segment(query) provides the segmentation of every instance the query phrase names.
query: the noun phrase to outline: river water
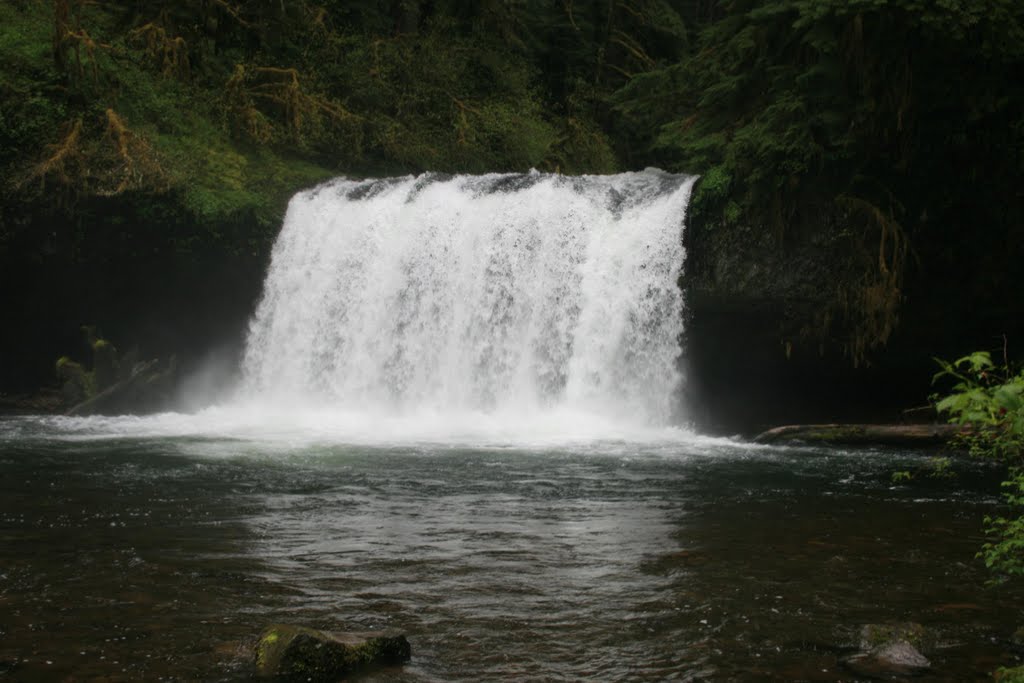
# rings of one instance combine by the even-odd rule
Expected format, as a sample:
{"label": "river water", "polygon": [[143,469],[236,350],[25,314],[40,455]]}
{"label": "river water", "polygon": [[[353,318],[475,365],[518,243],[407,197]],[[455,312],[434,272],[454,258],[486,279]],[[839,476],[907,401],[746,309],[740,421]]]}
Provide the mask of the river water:
{"label": "river water", "polygon": [[[536,173],[333,181],[293,197],[251,325],[238,382],[202,409],[143,418],[0,418],[0,678],[19,681],[244,681],[252,677],[252,642],[266,625],[284,621],[344,632],[393,628],[408,635],[414,655],[407,667],[373,674],[380,681],[473,681],[852,680],[840,662],[855,651],[861,624],[918,621],[939,638],[931,680],[971,681],[1008,662],[1020,594],[984,588],[987,575],[976,559],[983,517],[997,510],[999,473],[978,463],[955,463],[952,478],[927,478],[929,454],[770,448],[701,436],[671,425],[686,424],[682,230],[694,178],[649,170],[612,176],[571,177]],[[897,470],[919,473],[910,486],[891,483]]]}
{"label": "river water", "polygon": [[984,586],[988,576],[974,556],[981,542],[982,517],[996,510],[999,472],[978,462],[954,462],[954,478],[917,477],[910,485],[893,485],[893,470],[927,471],[930,453],[761,447],[669,429],[645,438],[515,444],[509,440],[348,443],[297,434],[164,435],[184,415],[141,419],[4,418],[0,426],[0,679],[23,681],[246,681],[253,675],[251,643],[265,625],[285,621],[336,630],[395,629],[408,635],[414,654],[409,665],[370,676],[379,681],[576,680],[856,680],[840,661],[854,651],[862,623],[919,621],[939,637],[929,681],[979,680],[1009,658],[1020,594]]}

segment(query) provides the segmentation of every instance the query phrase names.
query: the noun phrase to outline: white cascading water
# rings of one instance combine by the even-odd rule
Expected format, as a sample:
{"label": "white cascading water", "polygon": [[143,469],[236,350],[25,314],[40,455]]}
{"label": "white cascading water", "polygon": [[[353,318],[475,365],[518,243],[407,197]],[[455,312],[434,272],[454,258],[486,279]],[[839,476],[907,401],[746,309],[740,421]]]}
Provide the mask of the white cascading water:
{"label": "white cascading water", "polygon": [[549,432],[579,422],[663,426],[672,420],[681,381],[679,363],[683,303],[677,282],[684,262],[682,225],[694,178],[652,170],[618,175],[571,177],[541,173],[451,177],[431,175],[380,180],[336,180],[294,197],[274,249],[264,294],[250,327],[240,400],[253,404],[392,420],[428,416],[435,421],[486,422],[527,430],[546,423]]}

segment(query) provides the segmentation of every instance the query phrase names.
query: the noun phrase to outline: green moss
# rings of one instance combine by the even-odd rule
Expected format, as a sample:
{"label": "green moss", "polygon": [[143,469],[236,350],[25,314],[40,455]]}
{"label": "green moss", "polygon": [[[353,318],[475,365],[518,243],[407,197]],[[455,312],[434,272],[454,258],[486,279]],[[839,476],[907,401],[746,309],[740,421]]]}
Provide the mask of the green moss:
{"label": "green moss", "polygon": [[95,389],[101,391],[115,384],[118,378],[118,360],[116,348],[108,341],[100,338],[93,341],[92,345],[93,361],[93,369],[92,373]]}
{"label": "green moss", "polygon": [[739,204],[734,201],[729,200],[726,204],[723,210],[723,217],[727,223],[738,223],[742,217],[742,209]]}
{"label": "green moss", "polygon": [[999,683],[1024,683],[1024,666],[1019,666],[1010,668],[1002,667],[993,673],[993,680]]}
{"label": "green moss", "polygon": [[96,388],[94,374],[85,371],[82,365],[63,355],[55,364],[56,376],[62,385],[61,390],[65,407],[71,407],[89,398],[95,394]]}
{"label": "green moss", "polygon": [[861,634],[861,647],[866,650],[871,650],[883,647],[893,642],[904,641],[921,650],[927,650],[934,645],[932,637],[921,624],[909,622],[897,624],[870,624],[863,627]]}
{"label": "green moss", "polygon": [[702,175],[695,187],[691,201],[691,210],[694,214],[714,219],[721,218],[727,223],[735,223],[741,218],[742,212],[741,206],[731,199],[733,181],[732,172],[724,165],[717,165],[712,167]]}
{"label": "green moss", "polygon": [[[62,141],[68,120],[82,120],[81,149],[86,161],[109,150],[106,128],[106,109],[113,109],[143,149],[152,150],[153,164],[144,189],[157,194],[169,190],[199,224],[208,225],[241,219],[277,227],[289,197],[298,189],[319,183],[337,172],[274,147],[254,146],[234,138],[225,114],[223,86],[226,75],[217,73],[218,62],[202,81],[189,83],[155,75],[129,40],[115,8],[81,6],[78,13],[83,26],[102,46],[93,52],[98,74],[70,87],[83,89],[73,105],[68,100],[68,86],[55,87],[65,79],[56,69],[52,54],[53,8],[43,3],[1,3],[0,8],[0,67],[5,76],[0,82],[0,166],[8,165],[11,184],[1,190],[25,192],[54,186],[54,180],[20,184],[48,153],[47,147]],[[69,171],[72,192],[88,191],[86,183]],[[101,164],[82,165],[94,176]]]}
{"label": "green moss", "polygon": [[299,680],[332,681],[352,671],[377,664],[404,662],[409,658],[409,646],[404,637],[380,636],[346,642],[331,634],[300,626],[284,625],[274,625],[265,630],[256,647],[255,659],[259,675]]}
{"label": "green moss", "polygon": [[67,118],[67,110],[63,101],[52,94],[59,76],[52,64],[50,35],[52,20],[41,13],[31,13],[18,10],[14,3],[0,3],[0,123],[0,164],[16,162],[15,167],[7,175],[7,181],[17,181],[22,173],[25,159],[39,148],[40,142],[51,138],[55,129]]}
{"label": "green moss", "polygon": [[56,75],[56,70],[49,66],[52,62],[52,46],[51,42],[52,20],[45,12],[31,12],[24,8],[19,9],[16,2],[0,3],[0,62],[14,71],[4,73],[5,77],[20,74],[44,71]]}
{"label": "green moss", "polygon": [[855,427],[835,427],[837,428],[824,429],[812,435],[819,440],[825,442],[833,442],[840,443],[845,442],[851,439],[858,440],[863,436],[863,429]]}

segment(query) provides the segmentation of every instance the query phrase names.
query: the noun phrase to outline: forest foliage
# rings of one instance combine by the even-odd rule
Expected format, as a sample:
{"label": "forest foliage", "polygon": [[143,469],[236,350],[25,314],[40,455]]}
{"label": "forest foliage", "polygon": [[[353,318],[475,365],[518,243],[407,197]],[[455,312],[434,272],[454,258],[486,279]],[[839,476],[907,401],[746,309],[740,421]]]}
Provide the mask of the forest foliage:
{"label": "forest foliage", "polygon": [[986,530],[989,536],[979,555],[1000,580],[1024,577],[1024,452],[1024,369],[1014,368],[1005,357],[999,366],[993,361],[989,352],[979,351],[951,362],[939,360],[941,372],[936,375],[935,380],[952,380],[953,384],[948,393],[937,400],[936,407],[939,413],[947,416],[950,422],[967,428],[960,440],[973,455],[999,461],[1008,468],[1008,477],[1003,483],[1005,501],[1010,510],[1009,516],[1001,515],[986,517]]}
{"label": "forest foliage", "polygon": [[[979,292],[993,291],[987,273],[1006,273],[1021,251],[1024,145],[1024,4],[1013,0],[294,0],[7,0],[0,7],[0,194],[0,251],[74,250],[91,237],[83,227],[55,246],[28,235],[18,215],[24,206],[81,207],[112,197],[138,214],[178,225],[166,238],[172,248],[188,249],[199,240],[226,250],[265,250],[291,193],[332,175],[545,170],[566,173],[596,173],[655,166],[704,175],[693,209],[706,224],[745,223],[773,232],[779,244],[830,229],[850,261],[821,324],[842,316],[857,321],[847,349],[856,358],[887,339],[897,323],[908,268],[947,269],[962,261],[985,265],[965,274]],[[985,230],[985,241],[968,237],[975,225]]]}
{"label": "forest foliage", "polygon": [[387,174],[423,171],[470,172],[539,169],[567,172],[608,172],[620,167],[605,125],[607,95],[634,74],[682,56],[687,40],[681,17],[663,0],[575,3],[418,1],[332,2],[237,0],[132,1],[16,0],[0,10],[0,63],[3,69],[0,139],[9,192],[112,196],[135,190],[157,193],[176,189],[200,217],[249,208],[280,211],[281,199],[297,187],[337,173]]}

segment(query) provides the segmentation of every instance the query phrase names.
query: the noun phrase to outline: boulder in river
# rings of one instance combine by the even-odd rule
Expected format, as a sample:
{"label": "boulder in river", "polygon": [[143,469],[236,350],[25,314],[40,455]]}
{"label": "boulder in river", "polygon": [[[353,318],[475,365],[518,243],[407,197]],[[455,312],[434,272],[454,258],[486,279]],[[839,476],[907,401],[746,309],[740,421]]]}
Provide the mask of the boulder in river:
{"label": "boulder in river", "polygon": [[410,659],[411,649],[406,636],[382,632],[346,633],[327,632],[301,626],[277,624],[269,627],[262,633],[254,651],[258,675],[288,680],[317,681],[335,681],[351,673],[370,667],[402,664]]}
{"label": "boulder in river", "polygon": [[921,652],[919,648],[927,649],[934,645],[934,639],[924,627],[916,623],[902,623],[900,624],[869,624],[862,627],[860,644],[861,652],[844,660],[845,665],[859,675],[871,677],[887,677],[913,675],[923,673],[931,668],[931,663]]}

